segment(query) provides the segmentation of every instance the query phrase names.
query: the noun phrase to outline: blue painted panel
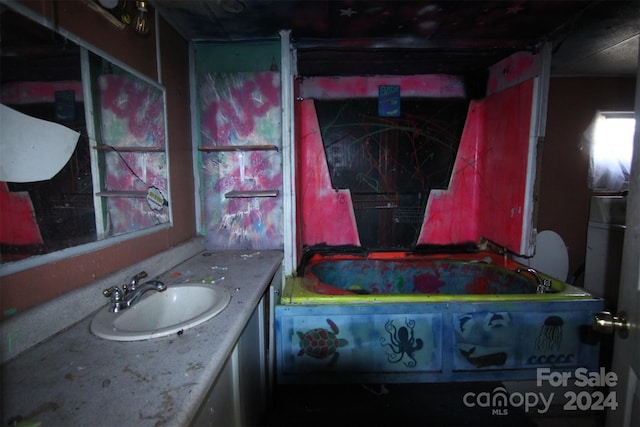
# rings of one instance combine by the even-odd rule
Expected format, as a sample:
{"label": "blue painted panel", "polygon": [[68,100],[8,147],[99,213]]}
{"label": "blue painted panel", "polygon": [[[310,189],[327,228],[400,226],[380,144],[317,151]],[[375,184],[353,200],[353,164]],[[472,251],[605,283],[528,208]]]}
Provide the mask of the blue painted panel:
{"label": "blue painted panel", "polygon": [[547,367],[558,370],[569,370],[581,367],[598,370],[599,339],[591,330],[592,313],[603,308],[600,298],[543,302],[522,301],[512,302],[465,302],[338,305],[276,305],[276,332],[279,381],[284,383],[301,382],[415,382],[491,381],[536,379],[536,368]]}
{"label": "blue painted panel", "polygon": [[442,315],[437,313],[427,314],[397,314],[325,315],[305,315],[286,318],[281,324],[283,336],[286,337],[282,347],[283,371],[287,373],[315,371],[384,372],[420,371],[437,371],[442,369]]}
{"label": "blue painted panel", "polygon": [[592,313],[588,312],[548,312],[546,313],[534,313],[526,314],[521,335],[522,362],[524,366],[578,366],[584,357],[581,353],[580,329],[582,325],[589,327],[592,319]]}
{"label": "blue painted panel", "polygon": [[452,321],[455,346],[453,353],[455,370],[531,368],[550,365],[570,367],[580,365],[580,327],[590,320],[583,312],[531,313],[495,312],[477,312],[475,313],[454,313]]}
{"label": "blue painted panel", "polygon": [[501,369],[513,368],[518,366],[517,352],[518,348],[518,325],[513,322],[515,316],[508,312],[501,312],[483,311],[472,313],[455,313],[452,317],[452,331],[454,335],[453,362],[454,370]]}

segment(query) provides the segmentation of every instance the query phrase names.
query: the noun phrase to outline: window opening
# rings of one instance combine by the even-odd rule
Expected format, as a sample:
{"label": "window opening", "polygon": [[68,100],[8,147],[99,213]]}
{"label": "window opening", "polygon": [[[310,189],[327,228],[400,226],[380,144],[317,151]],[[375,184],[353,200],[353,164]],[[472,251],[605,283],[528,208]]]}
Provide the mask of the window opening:
{"label": "window opening", "polygon": [[584,135],[584,139],[590,150],[589,188],[596,192],[623,192],[628,190],[635,125],[634,112],[598,112]]}

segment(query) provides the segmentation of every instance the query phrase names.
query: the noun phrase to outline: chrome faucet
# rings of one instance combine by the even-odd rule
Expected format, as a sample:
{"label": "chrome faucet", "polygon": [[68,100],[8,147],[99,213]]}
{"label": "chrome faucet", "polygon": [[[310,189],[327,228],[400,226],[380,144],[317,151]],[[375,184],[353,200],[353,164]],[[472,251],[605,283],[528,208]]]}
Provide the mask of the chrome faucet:
{"label": "chrome faucet", "polygon": [[535,277],[538,284],[536,291],[537,294],[542,294],[546,293],[550,291],[552,286],[552,281],[549,279],[542,279],[538,272],[532,268],[518,268],[515,273],[520,273],[525,272],[529,273]]}
{"label": "chrome faucet", "polygon": [[110,311],[114,313],[132,306],[140,299],[142,295],[148,291],[153,290],[161,292],[167,289],[167,285],[157,280],[151,280],[139,285],[140,279],[147,277],[147,273],[143,271],[134,276],[128,286],[126,283],[122,287],[123,291],[117,286],[113,286],[103,291],[103,295],[109,298],[112,305]]}
{"label": "chrome faucet", "polygon": [[125,284],[124,283],[123,288],[125,295],[136,290],[140,280],[147,277],[147,275],[146,271],[141,271],[141,272],[135,275],[134,275],[129,284],[129,285]]}

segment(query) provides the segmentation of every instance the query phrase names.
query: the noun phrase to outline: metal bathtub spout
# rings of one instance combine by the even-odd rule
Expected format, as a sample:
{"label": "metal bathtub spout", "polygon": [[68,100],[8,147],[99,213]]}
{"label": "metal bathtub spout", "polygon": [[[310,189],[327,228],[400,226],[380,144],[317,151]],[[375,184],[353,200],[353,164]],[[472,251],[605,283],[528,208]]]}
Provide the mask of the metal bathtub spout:
{"label": "metal bathtub spout", "polygon": [[519,274],[525,272],[526,272],[534,276],[538,284],[537,286],[536,293],[539,294],[549,293],[551,291],[552,281],[548,279],[543,279],[535,269],[531,268],[518,268],[515,272]]}

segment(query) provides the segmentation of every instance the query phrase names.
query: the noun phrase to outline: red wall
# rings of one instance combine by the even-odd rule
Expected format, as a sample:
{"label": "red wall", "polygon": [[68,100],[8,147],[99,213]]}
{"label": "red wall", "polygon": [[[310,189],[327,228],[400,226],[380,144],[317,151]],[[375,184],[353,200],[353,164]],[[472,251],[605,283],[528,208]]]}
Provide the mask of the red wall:
{"label": "red wall", "polygon": [[[528,219],[524,201],[525,197],[533,89],[533,80],[529,79],[471,104],[457,154],[448,190],[431,190],[421,233],[418,240],[418,244],[444,245],[476,243],[483,237],[520,254],[523,225]],[[336,190],[332,188],[313,100],[303,100],[297,109],[300,131],[297,151],[299,155],[298,209],[301,214],[300,232],[303,244],[312,246],[322,243],[330,245],[359,245],[352,200],[348,190]],[[366,84],[354,85],[353,93],[359,93],[357,88]],[[365,82],[368,77],[360,77]]]}
{"label": "red wall", "polygon": [[485,98],[486,112],[484,130],[483,162],[479,180],[481,208],[480,235],[516,253],[523,253],[526,248],[521,248],[523,229],[527,229],[531,219],[525,203],[527,184],[527,173],[531,126],[534,88],[533,78]]}
{"label": "red wall", "polygon": [[334,190],[331,185],[328,167],[313,100],[298,101],[296,111],[299,115],[300,139],[297,143],[299,148],[298,191],[298,210],[301,214],[301,220],[298,225],[298,229],[301,236],[303,245],[311,246],[323,243],[330,245],[360,245],[350,190]]}
{"label": "red wall", "polygon": [[56,24],[149,77],[157,81],[155,32],[159,30],[162,62],[161,66],[162,82],[167,91],[168,147],[170,155],[170,173],[172,194],[170,202],[173,212],[173,226],[168,229],[92,252],[0,278],[0,305],[2,317],[8,309],[19,312],[73,290],[167,249],[196,235],[194,207],[194,191],[190,127],[188,53],[188,43],[166,23],[162,20],[153,23],[151,33],[146,37],[141,37],[134,33],[131,28],[119,29],[109,22],[102,16],[79,1],[57,1],[41,0],[20,2],[37,13],[55,20]]}

